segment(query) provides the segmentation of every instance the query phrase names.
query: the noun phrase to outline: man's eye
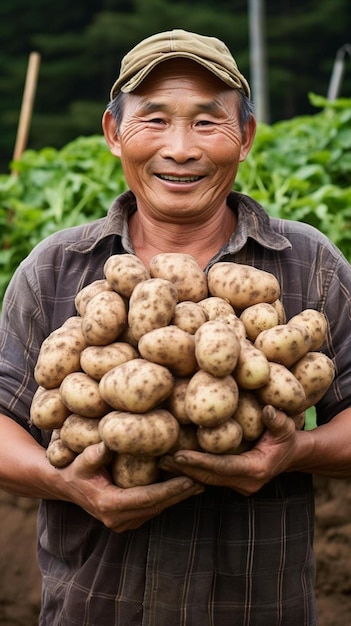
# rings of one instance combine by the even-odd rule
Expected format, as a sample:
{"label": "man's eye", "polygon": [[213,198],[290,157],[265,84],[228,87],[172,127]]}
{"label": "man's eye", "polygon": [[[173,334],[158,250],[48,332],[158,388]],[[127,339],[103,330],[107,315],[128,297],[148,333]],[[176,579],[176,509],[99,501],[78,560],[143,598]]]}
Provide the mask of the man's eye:
{"label": "man's eye", "polygon": [[197,123],[198,126],[206,126],[213,125],[214,122],[213,122],[209,120],[199,120]]}
{"label": "man's eye", "polygon": [[151,123],[156,124],[160,124],[164,123],[164,120],[161,118],[153,118],[148,121]]}

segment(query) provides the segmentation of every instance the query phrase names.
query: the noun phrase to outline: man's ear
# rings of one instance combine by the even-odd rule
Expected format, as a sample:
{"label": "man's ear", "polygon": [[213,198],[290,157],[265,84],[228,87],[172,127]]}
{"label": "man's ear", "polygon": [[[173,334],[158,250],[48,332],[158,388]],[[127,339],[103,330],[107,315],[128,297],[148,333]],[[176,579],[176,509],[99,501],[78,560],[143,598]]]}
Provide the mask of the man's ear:
{"label": "man's ear", "polygon": [[120,145],[119,136],[117,132],[116,123],[110,111],[106,110],[104,113],[102,120],[102,126],[106,142],[112,154],[117,157],[120,157]]}
{"label": "man's ear", "polygon": [[239,160],[241,162],[245,160],[252,146],[256,132],[256,121],[255,116],[251,115],[244,128]]}

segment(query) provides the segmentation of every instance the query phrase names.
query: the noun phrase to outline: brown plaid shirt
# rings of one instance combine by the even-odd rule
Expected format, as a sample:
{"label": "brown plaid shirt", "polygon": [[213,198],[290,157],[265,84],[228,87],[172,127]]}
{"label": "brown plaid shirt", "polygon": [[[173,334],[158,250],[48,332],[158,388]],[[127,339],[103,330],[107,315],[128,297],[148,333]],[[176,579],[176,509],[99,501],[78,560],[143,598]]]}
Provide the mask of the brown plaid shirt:
{"label": "brown plaid shirt", "polygon": [[[77,506],[66,502],[42,501],[38,522],[38,555],[43,577],[43,598],[40,626],[317,626],[314,596],[315,567],[313,549],[314,502],[310,475],[296,474],[280,475],[254,496],[246,498],[229,489],[209,488],[202,494],[169,509],[137,530],[116,535]],[[29,426],[29,408],[36,385],[33,379],[33,370],[42,340],[68,317],[75,314],[74,297],[81,287],[103,276],[103,264],[111,254],[133,252],[128,233],[128,216],[136,209],[133,195],[126,191],[112,206],[107,217],[90,224],[59,232],[40,244],[18,268],[4,299],[0,330],[0,411],[17,421],[45,446],[49,435]],[[335,382],[317,407],[318,424],[325,422],[351,404],[351,330],[350,315],[351,273],[349,264],[323,235],[307,225],[268,217],[259,205],[242,194],[232,193],[227,202],[238,212],[238,226],[230,240],[211,261],[228,260],[252,265],[275,274],[282,288],[282,298],[288,318],[306,308],[322,310],[329,320],[330,330],[324,350],[335,362],[337,373]]]}

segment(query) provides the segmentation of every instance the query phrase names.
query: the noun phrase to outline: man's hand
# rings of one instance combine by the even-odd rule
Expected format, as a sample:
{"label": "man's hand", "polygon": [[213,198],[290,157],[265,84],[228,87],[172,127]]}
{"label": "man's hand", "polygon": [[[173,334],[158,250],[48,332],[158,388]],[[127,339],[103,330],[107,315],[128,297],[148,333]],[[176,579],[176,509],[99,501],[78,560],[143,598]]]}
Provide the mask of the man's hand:
{"label": "man's hand", "polygon": [[291,468],[297,443],[297,434],[294,421],[283,413],[270,406],[266,406],[263,411],[263,419],[266,429],[257,443],[250,451],[236,455],[215,455],[201,452],[181,450],[176,452],[173,456],[164,456],[160,462],[161,467],[168,471],[182,473],[201,483],[213,485],[230,487],[243,495],[250,495],[254,493],[275,476]]}
{"label": "man's hand", "polygon": [[65,499],[75,502],[93,516],[103,522],[105,526],[116,532],[120,532],[137,528],[150,519],[159,514],[165,509],[189,497],[202,492],[204,488],[187,476],[180,476],[166,481],[145,486],[122,489],[114,485],[106,468],[111,456],[110,452],[103,443],[90,446],[80,454],[76,458],[70,465],[63,469],[58,470],[65,482]]}

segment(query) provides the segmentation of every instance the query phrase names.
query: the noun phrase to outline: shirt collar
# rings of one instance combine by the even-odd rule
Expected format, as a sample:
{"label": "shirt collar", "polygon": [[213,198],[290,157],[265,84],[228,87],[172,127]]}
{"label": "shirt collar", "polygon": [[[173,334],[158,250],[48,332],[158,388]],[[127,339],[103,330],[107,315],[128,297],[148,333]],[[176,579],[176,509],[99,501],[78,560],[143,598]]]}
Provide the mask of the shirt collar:
{"label": "shirt collar", "polygon": [[[248,196],[237,192],[231,192],[227,200],[229,206],[237,213],[238,219],[236,229],[225,246],[219,251],[217,256],[236,253],[244,247],[248,239],[252,238],[265,248],[280,251],[291,247],[289,240],[272,229],[269,217],[260,204]],[[114,200],[106,217],[96,221],[91,228],[87,227],[87,235],[67,248],[82,253],[89,253],[101,243],[106,237],[120,236],[125,249],[132,252],[133,247],[129,237],[128,225],[129,217],[137,208],[134,194],[129,189]]]}

